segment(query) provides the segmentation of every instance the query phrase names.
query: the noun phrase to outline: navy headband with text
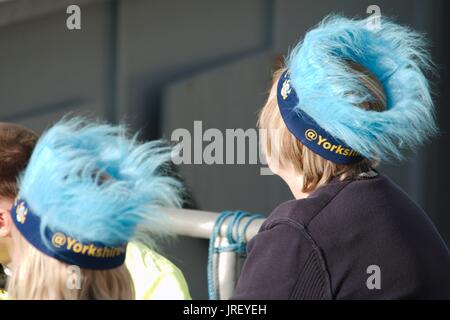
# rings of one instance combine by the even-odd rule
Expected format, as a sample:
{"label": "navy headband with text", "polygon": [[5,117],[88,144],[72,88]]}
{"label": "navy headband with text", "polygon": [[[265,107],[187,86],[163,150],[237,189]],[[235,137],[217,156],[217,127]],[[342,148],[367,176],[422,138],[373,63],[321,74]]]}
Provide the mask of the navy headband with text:
{"label": "navy headband with text", "polygon": [[315,153],[332,162],[338,164],[350,164],[359,162],[363,159],[358,153],[335,138],[322,128],[309,116],[299,108],[296,108],[299,102],[297,94],[291,84],[289,69],[280,76],[277,88],[277,100],[280,112],[284,122],[291,133],[307,147]]}
{"label": "navy headband with text", "polygon": [[38,250],[47,255],[70,265],[76,265],[83,269],[104,270],[113,269],[122,265],[125,261],[127,244],[111,247],[98,242],[83,242],[63,232],[55,232],[46,227],[43,236],[41,233],[41,218],[33,212],[27,202],[23,199],[17,198],[14,203],[11,212],[12,218],[18,230],[27,241]]}

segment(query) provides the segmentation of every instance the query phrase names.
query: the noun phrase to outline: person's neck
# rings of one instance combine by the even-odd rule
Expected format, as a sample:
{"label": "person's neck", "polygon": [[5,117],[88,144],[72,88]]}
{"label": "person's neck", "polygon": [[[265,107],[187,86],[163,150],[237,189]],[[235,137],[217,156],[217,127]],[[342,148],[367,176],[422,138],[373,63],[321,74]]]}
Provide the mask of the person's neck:
{"label": "person's neck", "polygon": [[303,191],[303,175],[297,173],[293,170],[289,170],[283,169],[285,170],[280,170],[279,174],[278,174],[286,183],[289,187],[295,199],[299,200],[300,199],[307,198],[310,194]]}

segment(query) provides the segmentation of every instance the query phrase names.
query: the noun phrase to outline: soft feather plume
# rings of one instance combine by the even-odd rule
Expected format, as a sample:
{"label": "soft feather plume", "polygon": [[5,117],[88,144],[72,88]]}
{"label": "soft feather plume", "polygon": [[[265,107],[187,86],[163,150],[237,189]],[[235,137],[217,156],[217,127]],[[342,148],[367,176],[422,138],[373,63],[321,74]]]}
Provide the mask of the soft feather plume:
{"label": "soft feather plume", "polygon": [[[307,33],[303,41],[297,44],[285,62],[291,73],[291,82],[299,97],[299,108],[308,114],[324,129],[367,158],[385,160],[402,158],[402,149],[407,148],[414,149],[437,132],[434,113],[434,108],[427,79],[423,73],[434,69],[426,48],[426,42],[423,36],[408,28],[397,24],[385,18],[381,20],[381,29],[371,31],[367,27],[367,20],[353,20],[333,15],[324,19],[318,26]],[[374,75],[382,83],[387,99],[387,110],[383,112],[369,111],[356,107],[361,103],[370,101],[372,97],[348,66],[349,60],[361,65]]]}
{"label": "soft feather plume", "polygon": [[61,120],[43,134],[37,144],[27,168],[19,181],[20,189],[20,196],[27,200],[32,209],[42,220],[42,232],[46,226],[55,231],[62,231],[82,241],[99,241],[111,247],[134,239],[151,247],[155,237],[168,234],[167,224],[163,215],[160,211],[160,207],[179,207],[182,203],[182,185],[177,179],[164,175],[170,160],[170,149],[159,140],[140,144],[135,137],[128,137],[125,127],[91,122],[79,118]]}

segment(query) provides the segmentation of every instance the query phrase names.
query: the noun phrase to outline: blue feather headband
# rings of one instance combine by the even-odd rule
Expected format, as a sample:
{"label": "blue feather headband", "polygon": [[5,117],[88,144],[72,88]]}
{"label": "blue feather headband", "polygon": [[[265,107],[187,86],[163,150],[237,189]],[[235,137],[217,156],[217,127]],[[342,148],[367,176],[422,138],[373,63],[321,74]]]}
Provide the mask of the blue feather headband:
{"label": "blue feather headband", "polygon": [[[124,245],[131,240],[142,242],[149,246],[153,246],[153,240],[156,236],[168,233],[160,207],[179,207],[182,203],[182,185],[177,179],[165,175],[170,159],[170,148],[163,145],[161,141],[142,143],[137,142],[136,137],[128,137],[125,127],[96,123],[91,123],[79,118],[61,121],[45,132],[39,140],[28,165],[19,182],[20,193],[12,212],[16,217],[15,222],[24,237],[39,250],[64,262],[92,269],[107,269],[116,267],[122,263],[124,258]],[[85,256],[89,254],[88,246],[92,245],[103,253],[89,260]],[[55,234],[66,237],[65,253],[54,240]],[[70,249],[67,241],[70,237],[79,243],[78,248],[83,254]]]}
{"label": "blue feather headband", "polygon": [[[307,33],[303,41],[297,44],[285,62],[290,73],[291,85],[300,100],[294,109],[308,115],[324,130],[366,158],[383,160],[402,159],[402,149],[407,148],[414,149],[437,132],[434,114],[434,108],[427,79],[423,73],[434,68],[426,48],[425,39],[419,34],[406,27],[400,26],[386,19],[382,19],[380,29],[370,30],[367,26],[367,20],[353,20],[338,16],[328,16],[318,26]],[[382,112],[364,110],[356,106],[372,101],[373,97],[357,76],[349,69],[348,61],[353,61],[366,69],[379,80],[385,92],[387,100],[387,109]]]}

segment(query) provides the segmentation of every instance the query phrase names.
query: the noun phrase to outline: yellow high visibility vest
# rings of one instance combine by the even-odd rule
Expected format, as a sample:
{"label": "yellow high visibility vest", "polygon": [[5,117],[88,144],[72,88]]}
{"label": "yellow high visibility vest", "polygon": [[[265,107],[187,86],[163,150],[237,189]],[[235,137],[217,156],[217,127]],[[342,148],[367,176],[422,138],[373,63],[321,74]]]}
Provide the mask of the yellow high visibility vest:
{"label": "yellow high visibility vest", "polygon": [[165,258],[157,253],[145,247],[137,245],[133,243],[129,243],[127,248],[126,265],[132,277],[134,283],[136,300],[191,300],[187,283],[182,273],[175,265]]}
{"label": "yellow high visibility vest", "polygon": [[8,299],[6,291],[0,289],[0,300],[6,300]]}

